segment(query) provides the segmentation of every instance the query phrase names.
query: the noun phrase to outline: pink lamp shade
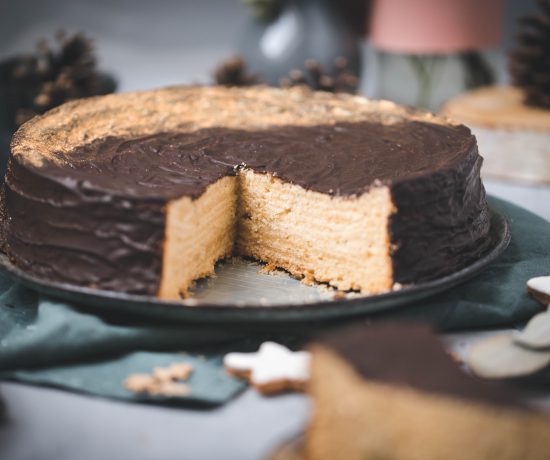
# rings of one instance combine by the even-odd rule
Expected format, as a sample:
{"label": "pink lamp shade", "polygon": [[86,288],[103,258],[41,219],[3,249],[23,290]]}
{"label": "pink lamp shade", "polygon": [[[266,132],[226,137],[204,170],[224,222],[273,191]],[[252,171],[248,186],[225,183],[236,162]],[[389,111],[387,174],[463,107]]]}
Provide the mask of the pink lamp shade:
{"label": "pink lamp shade", "polygon": [[497,45],[501,39],[503,7],[503,0],[373,0],[369,27],[371,41],[376,48],[387,52],[418,54],[442,54],[483,49]]}

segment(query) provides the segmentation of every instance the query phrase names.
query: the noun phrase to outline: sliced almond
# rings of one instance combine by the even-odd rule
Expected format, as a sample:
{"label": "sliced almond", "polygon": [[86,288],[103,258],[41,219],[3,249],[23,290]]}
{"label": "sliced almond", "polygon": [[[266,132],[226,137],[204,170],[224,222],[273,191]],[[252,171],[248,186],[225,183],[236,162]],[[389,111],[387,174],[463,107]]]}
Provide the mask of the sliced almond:
{"label": "sliced almond", "polygon": [[550,305],[550,276],[543,276],[539,277],[532,278],[527,281],[527,287],[529,294],[533,297],[538,301],[545,305]]}
{"label": "sliced almond", "polygon": [[157,367],[155,369],[154,367],[152,374],[155,380],[159,381],[160,382],[169,382],[173,380],[172,373],[169,367]]}
{"label": "sliced almond", "polygon": [[484,378],[511,378],[525,376],[535,373],[550,364],[550,351],[538,351],[523,347],[515,342],[513,334],[503,334],[481,341],[473,346],[468,357],[467,364],[474,374]]}
{"label": "sliced almond", "polygon": [[172,397],[185,396],[190,394],[190,387],[184,383],[172,382],[166,381],[168,382],[159,382],[157,386],[151,389],[151,394],[159,395],[167,397]]}
{"label": "sliced almond", "polygon": [[179,380],[187,380],[193,371],[193,366],[188,363],[172,363],[169,368],[170,374],[172,379]]}
{"label": "sliced almond", "polygon": [[161,395],[171,397],[184,396],[190,393],[190,387],[180,382],[182,380],[187,380],[193,371],[193,367],[190,363],[173,363],[167,367],[156,367],[151,374],[131,374],[124,382],[124,386],[130,391],[137,393],[145,393],[153,395]]}
{"label": "sliced almond", "polygon": [[550,351],[550,311],[546,311],[546,312],[535,315],[529,322],[523,331],[522,331],[514,337],[515,342],[526,347],[538,350],[542,350],[546,349]]}
{"label": "sliced almond", "polygon": [[124,382],[124,385],[129,391],[137,393],[144,393],[148,392],[149,388],[155,383],[155,379],[152,375],[148,374],[130,374]]}

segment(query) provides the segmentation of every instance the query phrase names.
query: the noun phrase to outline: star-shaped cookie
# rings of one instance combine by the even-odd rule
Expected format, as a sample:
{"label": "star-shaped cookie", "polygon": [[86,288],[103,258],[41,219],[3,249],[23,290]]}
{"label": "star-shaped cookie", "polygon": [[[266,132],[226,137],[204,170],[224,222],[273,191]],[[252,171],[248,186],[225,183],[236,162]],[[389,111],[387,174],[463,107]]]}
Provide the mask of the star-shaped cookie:
{"label": "star-shaped cookie", "polygon": [[230,353],[225,356],[224,361],[225,368],[230,374],[246,379],[263,394],[272,394],[288,390],[303,391],[309,379],[310,355],[307,351],[294,352],[279,344],[272,342],[265,342],[260,347],[258,351],[253,353]]}

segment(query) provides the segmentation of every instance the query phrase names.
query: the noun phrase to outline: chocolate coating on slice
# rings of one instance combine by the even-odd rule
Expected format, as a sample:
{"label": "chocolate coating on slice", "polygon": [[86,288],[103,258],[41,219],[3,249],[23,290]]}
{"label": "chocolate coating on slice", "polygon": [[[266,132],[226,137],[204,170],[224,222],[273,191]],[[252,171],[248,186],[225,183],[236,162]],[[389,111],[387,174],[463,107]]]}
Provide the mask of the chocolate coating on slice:
{"label": "chocolate coating on slice", "polygon": [[54,281],[124,292],[155,295],[159,285],[162,266],[162,244],[164,237],[165,221],[163,200],[114,196],[108,193],[88,189],[84,184],[79,187],[70,187],[68,183],[60,183],[42,174],[40,170],[26,167],[18,161],[10,161],[6,178],[4,203],[9,219],[7,227],[5,246],[10,257],[19,267],[31,274]]}
{"label": "chocolate coating on slice", "polygon": [[320,342],[334,351],[350,364],[365,379],[392,385],[402,386],[433,394],[457,397],[481,403],[518,408],[525,407],[511,390],[499,384],[480,381],[466,374],[444,349],[439,339],[426,325],[401,325],[395,324],[369,327],[357,326],[346,328],[323,337]]}
{"label": "chocolate coating on slice", "polygon": [[452,169],[467,155],[477,158],[475,139],[465,126],[449,126],[413,121],[386,125],[379,122],[358,122],[342,122],[331,125],[305,126],[281,126],[255,131],[220,128],[203,129],[192,132],[161,133],[132,139],[111,137],[100,139],[65,154],[57,154],[56,161],[48,161],[42,168],[45,174],[65,183],[74,182],[76,187],[83,185],[119,195],[172,199],[184,196],[199,197],[211,183],[241,167],[245,167],[261,173],[270,173],[285,181],[322,193],[341,196],[360,195],[369,189],[376,180],[385,183],[398,183],[402,180],[410,181],[427,174]]}
{"label": "chocolate coating on slice", "polygon": [[392,254],[394,279],[402,284],[415,283],[441,277],[465,267],[480,257],[490,245],[489,231],[490,227],[490,216],[484,188],[480,176],[482,159],[477,152],[477,147],[469,151],[464,151],[461,160],[449,168],[443,168],[435,171],[431,174],[422,175],[406,180],[396,181],[391,188],[393,201],[398,211],[390,217],[390,229],[394,250]]}

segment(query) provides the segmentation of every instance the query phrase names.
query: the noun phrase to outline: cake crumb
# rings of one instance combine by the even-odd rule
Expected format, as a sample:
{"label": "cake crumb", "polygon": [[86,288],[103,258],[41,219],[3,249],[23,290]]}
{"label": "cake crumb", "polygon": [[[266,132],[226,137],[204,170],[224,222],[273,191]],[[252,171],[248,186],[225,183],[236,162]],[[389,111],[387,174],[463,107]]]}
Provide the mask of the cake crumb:
{"label": "cake crumb", "polygon": [[336,288],[325,283],[317,283],[316,286],[318,290],[320,293],[329,294],[333,294],[336,292],[344,292],[342,291],[338,291]]}
{"label": "cake crumb", "polygon": [[158,367],[154,368],[151,374],[139,373],[129,375],[123,383],[125,388],[134,393],[141,393],[171,397],[188,395],[191,391],[188,385],[181,383],[181,381],[187,380],[193,371],[193,366],[188,363],[173,363],[166,367]]}
{"label": "cake crumb", "polygon": [[172,381],[158,383],[155,387],[151,388],[150,394],[159,395],[169,397],[185,396],[190,394],[190,390],[189,386],[183,383],[176,382]]}
{"label": "cake crumb", "polygon": [[193,371],[193,366],[188,363],[172,363],[169,368],[173,379],[178,380],[187,380]]}
{"label": "cake crumb", "polygon": [[260,267],[260,273],[269,274],[273,274],[279,271],[277,266],[275,264],[271,263],[268,263]]}
{"label": "cake crumb", "polygon": [[237,256],[230,256],[225,259],[226,262],[232,265],[241,265],[243,261],[243,260],[241,257]]}
{"label": "cake crumb", "polygon": [[142,393],[147,392],[150,387],[155,383],[155,379],[152,375],[148,374],[130,374],[123,384],[129,391],[136,393]]}
{"label": "cake crumb", "polygon": [[199,305],[199,301],[197,299],[191,298],[184,298],[186,299],[182,299],[182,303],[187,306],[195,306]]}
{"label": "cake crumb", "polygon": [[335,300],[340,300],[345,299],[348,297],[346,293],[342,291],[336,291],[333,295],[332,299]]}
{"label": "cake crumb", "polygon": [[188,379],[193,369],[191,365],[187,363],[173,363],[168,367],[157,367],[154,369],[152,374],[155,379],[159,381],[186,380]]}
{"label": "cake crumb", "polygon": [[159,382],[165,382],[170,381],[172,380],[172,376],[171,372],[169,368],[159,367],[155,367],[152,374],[154,380],[158,381]]}
{"label": "cake crumb", "polygon": [[308,286],[315,286],[318,284],[315,279],[313,273],[309,272],[308,272],[304,274],[302,279],[301,280],[302,283]]}

